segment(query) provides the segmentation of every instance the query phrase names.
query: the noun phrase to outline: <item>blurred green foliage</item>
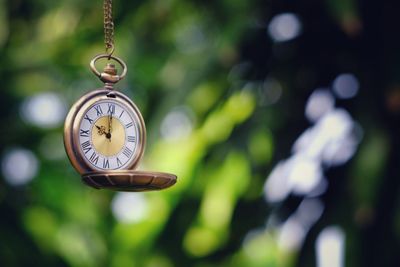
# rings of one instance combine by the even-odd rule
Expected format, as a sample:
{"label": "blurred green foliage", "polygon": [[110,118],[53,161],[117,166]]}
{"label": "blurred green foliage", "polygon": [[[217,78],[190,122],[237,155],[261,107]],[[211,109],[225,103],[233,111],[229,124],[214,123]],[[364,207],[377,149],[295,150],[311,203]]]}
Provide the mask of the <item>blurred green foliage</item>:
{"label": "blurred green foliage", "polygon": [[[340,225],[346,234],[346,266],[399,266],[394,250],[399,248],[400,224],[397,171],[399,155],[398,132],[398,102],[387,108],[386,95],[396,97],[396,67],[389,68],[395,73],[386,79],[373,69],[380,58],[367,52],[384,48],[373,42],[377,34],[372,25],[379,18],[367,16],[374,5],[358,6],[356,1],[193,1],[170,0],[130,1],[114,1],[116,55],[128,64],[128,77],[116,86],[138,105],[146,121],[148,141],[141,169],[170,172],[178,175],[178,183],[169,190],[141,194],[146,204],[144,213],[134,221],[125,222],[113,214],[112,209],[116,194],[108,191],[97,191],[83,185],[63,152],[62,122],[53,127],[40,127],[23,119],[21,108],[25,100],[44,92],[54,92],[70,105],[86,92],[102,86],[88,68],[89,61],[104,50],[103,40],[102,1],[0,0],[0,75],[2,83],[0,147],[3,157],[11,148],[20,147],[33,151],[39,161],[39,171],[31,182],[22,186],[13,186],[0,179],[0,208],[2,215],[0,222],[0,266],[20,266],[125,267],[220,266],[315,266],[314,244],[319,231],[332,224]],[[284,250],[278,244],[278,229],[266,230],[266,222],[276,219],[283,221],[295,211],[302,198],[293,196],[278,205],[267,204],[263,196],[263,185],[275,164],[290,155],[290,146],[308,125],[303,114],[307,98],[315,88],[330,85],[334,77],[343,72],[354,72],[359,77],[363,92],[355,99],[342,104],[360,124],[364,132],[364,139],[354,160],[342,167],[328,171],[329,189],[323,197],[325,208],[323,216],[310,231],[301,247],[296,250]],[[273,16],[285,12],[296,12],[303,22],[302,35],[298,40],[277,44],[267,34],[268,23]],[[263,92],[266,82],[272,79],[282,92],[273,104]],[[184,116],[186,128],[165,124],[169,114]],[[384,240],[391,249],[379,247]],[[132,212],[139,212],[132,200]],[[373,87],[389,89],[380,91]],[[389,53],[395,54],[393,46]]]}

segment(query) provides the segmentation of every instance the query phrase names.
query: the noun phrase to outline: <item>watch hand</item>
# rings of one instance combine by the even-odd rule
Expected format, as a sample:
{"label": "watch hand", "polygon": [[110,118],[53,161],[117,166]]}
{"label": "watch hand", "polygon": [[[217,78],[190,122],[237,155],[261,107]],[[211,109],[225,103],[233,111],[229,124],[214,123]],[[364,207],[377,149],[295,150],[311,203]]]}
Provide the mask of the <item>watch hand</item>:
{"label": "watch hand", "polygon": [[112,129],[112,115],[109,115],[108,120],[108,133],[111,133]]}
{"label": "watch hand", "polygon": [[112,115],[109,115],[108,118],[108,133],[106,134],[106,138],[109,139],[110,143],[111,142],[111,138],[112,122]]}
{"label": "watch hand", "polygon": [[105,128],[106,127],[102,126],[95,125],[98,130],[98,134],[100,135],[105,134]]}

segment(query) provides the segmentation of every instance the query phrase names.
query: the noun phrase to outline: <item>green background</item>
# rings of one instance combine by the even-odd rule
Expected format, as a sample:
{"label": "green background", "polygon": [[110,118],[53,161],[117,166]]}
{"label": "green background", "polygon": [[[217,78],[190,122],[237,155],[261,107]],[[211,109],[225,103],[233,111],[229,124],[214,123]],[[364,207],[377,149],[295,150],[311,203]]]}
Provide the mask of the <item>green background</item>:
{"label": "green background", "polygon": [[[399,115],[400,109],[398,4],[351,0],[253,1],[226,0],[212,1],[154,0],[146,1],[114,1],[114,11],[116,55],[128,64],[128,76],[116,86],[138,105],[146,122],[148,142],[141,169],[178,174],[178,184],[165,191],[125,195],[86,187],[70,164],[63,149],[62,136],[63,120],[49,126],[32,123],[22,109],[32,97],[51,92],[64,104],[64,113],[84,93],[101,86],[101,82],[90,72],[88,64],[95,55],[103,52],[102,1],[0,0],[0,126],[0,145],[3,173],[0,182],[0,265],[5,266],[150,267],[191,266],[200,267],[223,266],[316,266],[316,241],[322,230],[333,225],[344,234],[345,266],[399,266],[400,233],[399,184],[400,162]],[[303,114],[307,100],[317,87],[329,87],[340,73],[352,73],[359,81],[359,94],[351,99],[337,99],[336,106],[347,110],[363,134],[353,158],[344,165],[323,167],[328,183],[326,191],[315,197],[293,194],[274,203],[266,201],[263,190],[265,182],[276,165],[291,156],[291,147],[299,136],[312,125]],[[280,244],[281,227],[306,198],[323,204],[323,211],[297,246],[288,250]],[[30,151],[37,160],[37,171],[30,182],[16,186],[8,183],[4,173],[4,161],[15,148]],[[284,42],[275,41],[268,33],[268,25],[275,15],[288,12],[296,14],[302,26],[298,37]],[[128,221],[121,220],[112,210],[119,196],[129,214]]]}

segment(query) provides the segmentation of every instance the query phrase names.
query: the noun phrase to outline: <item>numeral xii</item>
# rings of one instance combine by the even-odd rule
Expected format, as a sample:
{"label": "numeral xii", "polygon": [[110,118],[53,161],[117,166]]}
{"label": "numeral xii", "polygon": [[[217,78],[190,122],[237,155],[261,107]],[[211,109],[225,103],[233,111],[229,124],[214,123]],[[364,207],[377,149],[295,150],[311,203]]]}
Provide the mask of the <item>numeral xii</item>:
{"label": "numeral xii", "polygon": [[115,112],[115,105],[113,104],[108,104],[108,109],[107,113],[111,115],[113,115]]}

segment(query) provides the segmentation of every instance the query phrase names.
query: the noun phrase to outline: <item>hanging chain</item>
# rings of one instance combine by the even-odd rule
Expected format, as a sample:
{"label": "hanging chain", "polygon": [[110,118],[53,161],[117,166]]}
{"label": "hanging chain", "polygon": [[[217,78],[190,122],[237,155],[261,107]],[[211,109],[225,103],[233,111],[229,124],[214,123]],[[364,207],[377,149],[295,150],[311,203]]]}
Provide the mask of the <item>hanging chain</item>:
{"label": "hanging chain", "polygon": [[106,51],[107,55],[108,54],[110,58],[114,51],[114,25],[112,15],[112,0],[104,0],[104,6],[103,4],[104,14],[104,39]]}

